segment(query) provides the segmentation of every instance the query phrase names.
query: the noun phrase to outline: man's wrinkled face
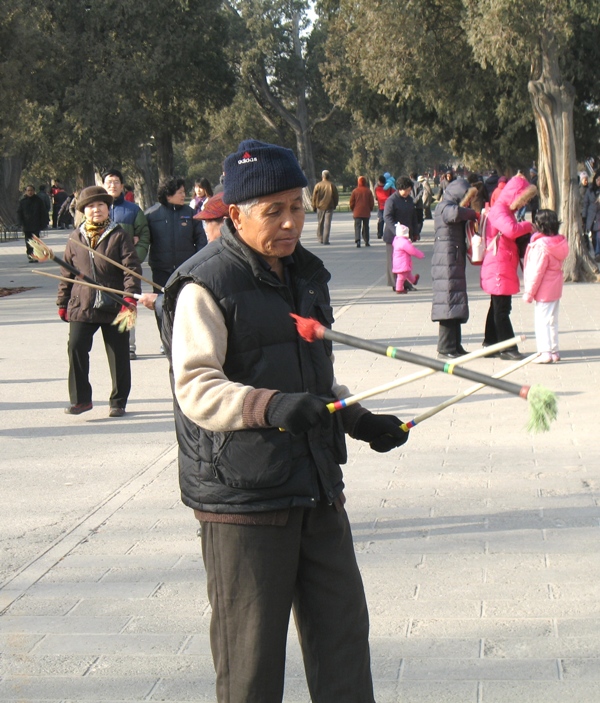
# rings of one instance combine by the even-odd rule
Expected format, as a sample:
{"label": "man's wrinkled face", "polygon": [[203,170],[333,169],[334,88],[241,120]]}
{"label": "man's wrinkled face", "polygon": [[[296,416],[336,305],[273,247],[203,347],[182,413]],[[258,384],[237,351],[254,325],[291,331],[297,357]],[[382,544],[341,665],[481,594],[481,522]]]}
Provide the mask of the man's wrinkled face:
{"label": "man's wrinkled face", "polygon": [[248,215],[235,204],[230,207],[230,215],[239,236],[249,247],[264,257],[267,261],[282,258],[293,253],[300,238],[305,219],[305,214],[301,187],[261,197]]}
{"label": "man's wrinkled face", "polygon": [[123,184],[119,178],[113,175],[108,175],[105,179],[103,184],[108,193],[115,199],[116,199],[122,194],[123,190]]}

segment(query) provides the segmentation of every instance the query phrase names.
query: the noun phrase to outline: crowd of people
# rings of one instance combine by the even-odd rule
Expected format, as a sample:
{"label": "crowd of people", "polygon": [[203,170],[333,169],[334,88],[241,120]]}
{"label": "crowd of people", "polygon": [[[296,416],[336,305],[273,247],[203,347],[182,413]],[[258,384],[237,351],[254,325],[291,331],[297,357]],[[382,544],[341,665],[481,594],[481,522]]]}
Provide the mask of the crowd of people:
{"label": "crowd of people", "polygon": [[[380,176],[373,191],[364,176],[360,176],[348,202],[354,218],[354,239],[356,247],[371,246],[370,217],[376,207],[377,216],[377,236],[386,246],[385,268],[387,284],[397,295],[415,290],[421,274],[413,272],[413,259],[423,257],[418,247],[424,220],[433,217],[435,234],[431,269],[432,289],[432,319],[439,327],[437,350],[440,357],[451,359],[467,353],[462,344],[461,328],[469,319],[466,273],[467,251],[467,223],[479,223],[485,206],[489,254],[481,267],[481,288],[491,296],[482,345],[487,346],[515,337],[510,320],[512,296],[520,291],[518,265],[523,265],[539,207],[536,170],[531,168],[529,182],[520,171],[512,180],[493,171],[486,179],[474,173],[464,178],[448,167],[435,179],[415,173],[395,179],[388,171]],[[189,205],[183,178],[169,178],[159,184],[156,204],[144,211],[136,204],[132,186],[127,186],[120,170],[112,169],[104,173],[101,202],[108,207],[106,239],[112,232],[111,243],[117,238],[111,226],[116,225],[130,238],[139,266],[147,259],[152,273],[153,293],[134,292],[142,303],[154,311],[160,336],[163,316],[163,288],[174,272],[209,242],[220,236],[220,228],[229,210],[223,199],[224,178],[214,190],[206,177],[196,180]],[[50,196],[41,185],[36,195],[34,186],[28,186],[18,208],[18,218],[24,232],[28,259],[35,262],[29,241],[50,224],[60,228],[65,222],[75,227],[71,237],[82,239],[90,246],[90,221],[81,205],[90,195],[89,189],[68,195],[58,180],[53,181]],[[84,334],[73,329],[69,350],[70,374],[69,390],[71,403],[66,411],[74,415],[92,408],[91,390],[83,380],[94,330]],[[137,359],[135,326],[118,339],[128,339],[128,358],[110,349],[110,331],[105,331],[106,315],[92,308],[82,316],[87,324],[100,325],[104,335],[114,387],[110,403],[125,411],[126,393],[117,390],[117,373],[130,374],[129,361]],[[600,261],[600,170],[589,183],[586,172],[579,174],[584,240]],[[329,245],[332,216],[339,203],[339,191],[326,169],[312,193],[312,206],[317,215],[317,242]],[[91,297],[75,285],[61,287],[59,309],[61,319],[82,323],[81,301]],[[516,345],[498,353],[503,359],[519,360],[522,356]],[[551,349],[540,350],[545,360],[557,361],[558,350],[554,342]],[[103,266],[93,273],[104,286]],[[127,292],[123,279],[109,283]],[[128,294],[130,307],[138,301]],[[528,208],[530,220],[522,215]],[[162,342],[159,353],[166,353]]]}

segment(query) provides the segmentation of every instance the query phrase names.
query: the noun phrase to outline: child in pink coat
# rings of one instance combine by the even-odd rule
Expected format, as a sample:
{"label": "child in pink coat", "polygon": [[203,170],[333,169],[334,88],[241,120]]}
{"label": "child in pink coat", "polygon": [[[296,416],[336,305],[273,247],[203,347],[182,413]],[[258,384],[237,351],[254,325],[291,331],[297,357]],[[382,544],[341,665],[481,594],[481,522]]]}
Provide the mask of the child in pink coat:
{"label": "child in pink coat", "polygon": [[558,318],[559,304],[563,287],[563,278],[562,265],[568,254],[568,244],[566,238],[558,233],[560,223],[555,212],[548,209],[538,210],[535,219],[535,224],[538,231],[533,234],[526,251],[524,269],[524,293],[523,300],[528,303],[535,301],[535,330],[537,350],[540,354],[533,363],[551,363],[560,361],[558,346]]}
{"label": "child in pink coat", "polygon": [[395,229],[395,236],[392,242],[392,271],[396,276],[395,290],[397,294],[405,294],[404,284],[407,279],[411,284],[416,285],[420,277],[419,274],[414,275],[412,272],[412,257],[423,259],[425,254],[414,246],[409,239],[409,228],[397,222]]}

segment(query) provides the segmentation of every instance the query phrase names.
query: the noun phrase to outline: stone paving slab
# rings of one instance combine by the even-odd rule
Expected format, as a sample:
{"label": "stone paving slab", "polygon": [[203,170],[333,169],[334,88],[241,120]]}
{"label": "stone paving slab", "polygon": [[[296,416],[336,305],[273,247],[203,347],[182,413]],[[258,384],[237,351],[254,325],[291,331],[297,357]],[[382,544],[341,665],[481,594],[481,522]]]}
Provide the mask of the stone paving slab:
{"label": "stone paving slab", "polygon": [[[600,449],[596,443],[600,362],[600,286],[567,284],[561,306],[560,336],[563,362],[548,367],[528,365],[512,378],[526,384],[540,383],[559,393],[559,419],[549,434],[531,437],[523,429],[529,411],[524,401],[488,388],[412,429],[409,443],[399,451],[380,456],[361,443],[349,439],[349,462],[345,468],[347,505],[370,608],[373,670],[377,703],[597,703],[600,698],[599,530],[600,526]],[[0,300],[0,369],[2,425],[0,520],[4,550],[0,556],[0,701],[120,703],[147,700],[215,702],[208,632],[210,615],[195,519],[180,502],[169,385],[152,314],[140,311],[131,411],[122,422],[107,418],[108,373],[101,343],[91,352],[95,410],[79,418],[66,417],[66,327],[55,318],[54,285],[31,274],[20,243],[0,244],[0,285],[35,285],[35,290]],[[355,250],[351,218],[336,215],[330,248],[314,245],[314,216],[307,217],[306,245],[322,256],[333,275],[332,290],[337,329],[435,357],[437,327],[430,321],[432,228],[428,221],[421,245],[427,256],[415,265],[422,275],[418,293],[397,297],[385,286],[383,243]],[[395,412],[405,421],[472,384],[436,374],[364,402],[372,411]],[[418,367],[335,344],[337,377],[357,392],[414,372]],[[468,272],[471,315],[462,342],[472,351],[480,346],[489,299],[478,288],[476,267]],[[309,703],[294,625],[290,625],[285,703]],[[522,350],[533,352],[533,309],[514,297],[512,318],[515,329],[528,335]],[[499,359],[480,359],[471,367],[492,374],[507,365]],[[52,232],[47,239],[59,254],[65,236]]]}

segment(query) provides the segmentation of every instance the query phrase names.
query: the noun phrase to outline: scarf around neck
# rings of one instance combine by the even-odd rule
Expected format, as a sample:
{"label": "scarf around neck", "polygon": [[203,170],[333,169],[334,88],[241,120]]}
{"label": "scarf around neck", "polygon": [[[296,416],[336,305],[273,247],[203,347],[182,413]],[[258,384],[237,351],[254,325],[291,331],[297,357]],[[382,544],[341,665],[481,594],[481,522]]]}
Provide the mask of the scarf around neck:
{"label": "scarf around neck", "polygon": [[86,220],[84,223],[84,230],[90,242],[90,248],[95,249],[101,236],[110,224],[110,219],[106,219],[105,221],[99,223],[95,223]]}

